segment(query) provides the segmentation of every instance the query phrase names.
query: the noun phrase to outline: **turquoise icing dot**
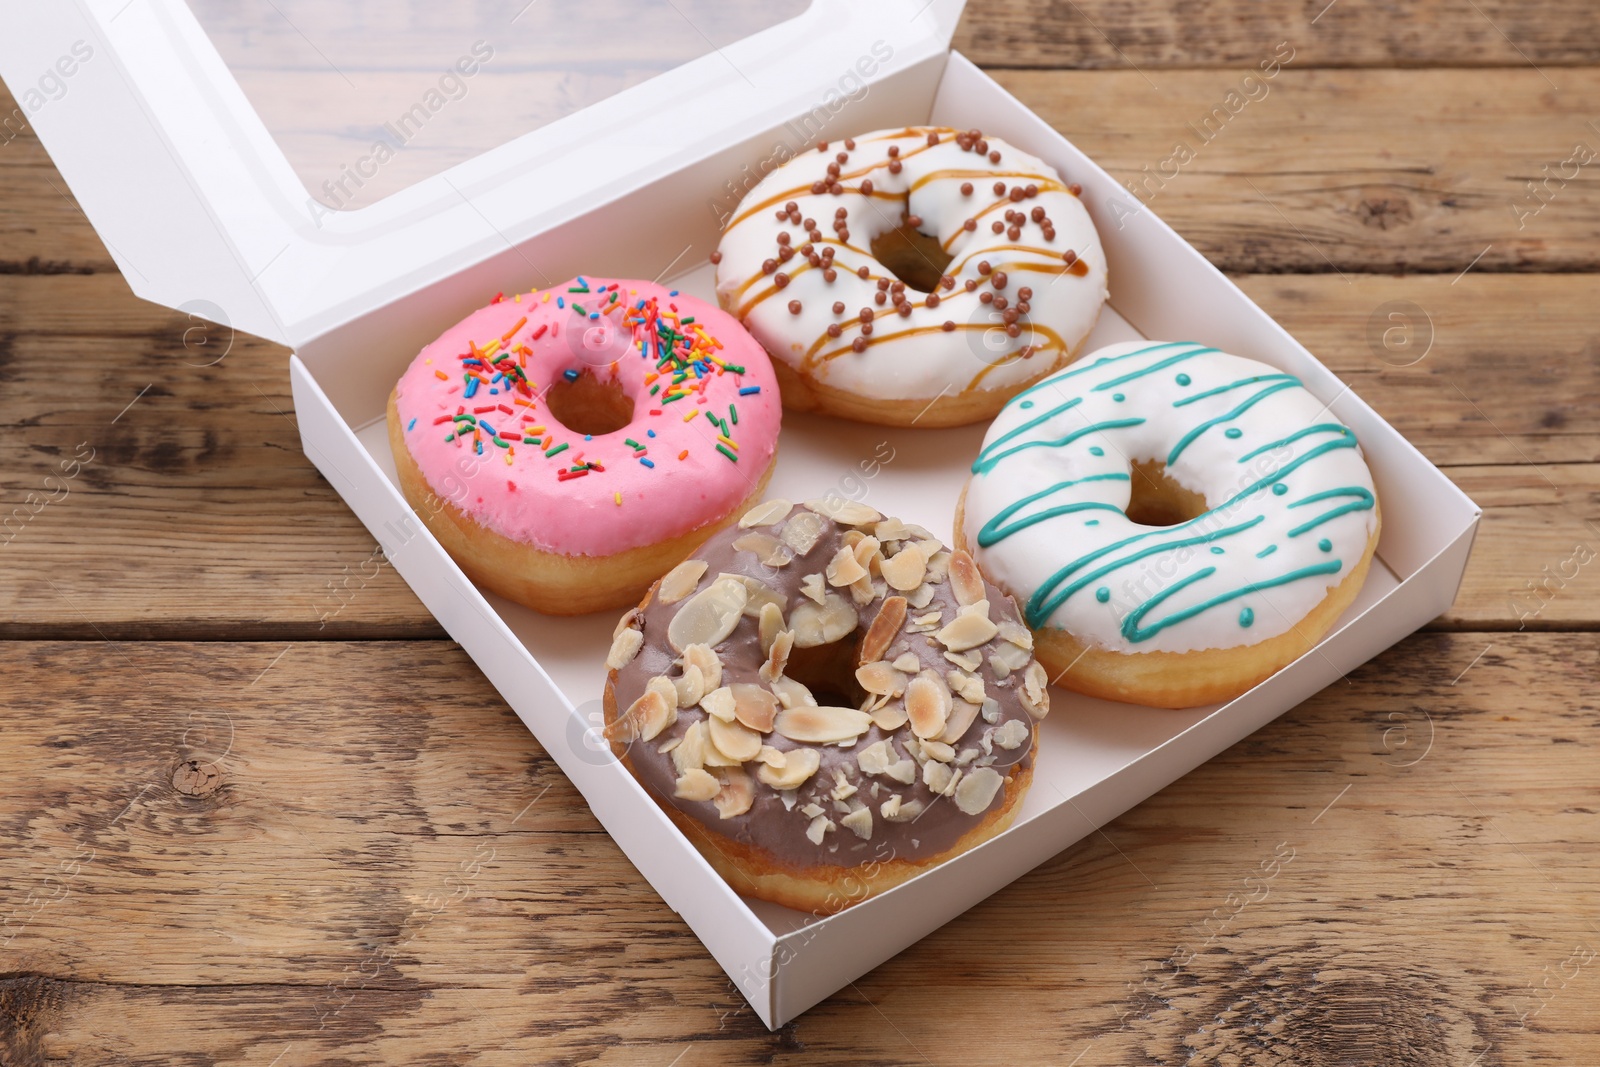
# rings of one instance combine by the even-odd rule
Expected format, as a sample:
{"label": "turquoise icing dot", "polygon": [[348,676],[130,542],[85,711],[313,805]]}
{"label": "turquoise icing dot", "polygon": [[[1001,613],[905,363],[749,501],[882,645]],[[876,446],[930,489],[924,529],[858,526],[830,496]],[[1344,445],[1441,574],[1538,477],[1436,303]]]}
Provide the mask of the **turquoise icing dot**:
{"label": "turquoise icing dot", "polygon": [[1085,521],[1085,526],[1094,526],[1099,525],[1100,521],[1101,520],[1095,519]]}
{"label": "turquoise icing dot", "polygon": [[1024,400],[1019,403],[1020,408],[1029,409],[1034,406],[1034,402],[1030,400]]}
{"label": "turquoise icing dot", "polygon": [[1192,380],[1190,376],[1184,373],[1181,373],[1176,376],[1176,383],[1181,386],[1188,386]]}
{"label": "turquoise icing dot", "polygon": [[1277,483],[1272,486],[1272,491],[1275,495],[1282,496],[1288,492],[1288,486],[1282,483]]}
{"label": "turquoise icing dot", "polygon": [[1105,603],[1110,599],[1110,591],[1108,587],[1102,586],[1096,590],[1095,595],[1098,602]]}
{"label": "turquoise icing dot", "polygon": [[1212,554],[1216,554],[1219,555],[1224,554],[1225,550],[1219,546],[1212,546],[1210,550]]}
{"label": "turquoise icing dot", "polygon": [[1248,607],[1244,607],[1240,612],[1239,617],[1239,623],[1241,627],[1246,628],[1250,627],[1253,623],[1254,619],[1254,613],[1252,609]]}
{"label": "turquoise icing dot", "polygon": [[1093,455],[1098,457],[1104,455],[1104,450],[1098,446],[1090,446],[1089,452]]}
{"label": "turquoise icing dot", "polygon": [[1318,542],[1319,549],[1324,552],[1331,552],[1333,546],[1330,540],[1325,537]]}
{"label": "turquoise icing dot", "polygon": [[1112,399],[1116,402],[1122,402],[1126,399],[1124,394],[1119,392],[1120,393],[1114,393]]}
{"label": "turquoise icing dot", "polygon": [[1242,430],[1238,428],[1230,428],[1225,431],[1225,437],[1232,439],[1239,439],[1242,435]]}

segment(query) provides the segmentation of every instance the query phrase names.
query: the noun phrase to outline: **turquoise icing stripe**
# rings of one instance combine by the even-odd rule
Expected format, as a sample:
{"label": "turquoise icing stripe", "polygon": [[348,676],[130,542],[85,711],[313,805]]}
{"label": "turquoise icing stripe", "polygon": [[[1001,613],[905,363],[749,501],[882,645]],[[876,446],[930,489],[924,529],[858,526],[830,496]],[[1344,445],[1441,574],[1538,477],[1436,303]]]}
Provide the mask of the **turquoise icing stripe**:
{"label": "turquoise icing stripe", "polygon": [[1341,515],[1355,511],[1370,510],[1374,505],[1375,501],[1372,493],[1363,487],[1344,487],[1313,494],[1288,505],[1289,509],[1323,500],[1348,497],[1356,497],[1354,501],[1332,509],[1314,519],[1288,531],[1288,536],[1295,537],[1310,530],[1323,523]]}
{"label": "turquoise icing stripe", "polygon": [[1133,644],[1149,639],[1166,627],[1186,620],[1220,605],[1259,591],[1289,584],[1306,578],[1336,573],[1342,569],[1342,561],[1332,560],[1324,563],[1301,568],[1276,577],[1248,584],[1178,611],[1142,628],[1138,624],[1149,611],[1184,588],[1215,573],[1215,568],[1207,567],[1157,594],[1132,611],[1124,618],[1121,628],[1124,637]]}
{"label": "turquoise icing stripe", "polygon": [[1108,574],[1128,564],[1169,549],[1205,544],[1249,529],[1264,521],[1264,516],[1259,515],[1236,526],[1171,542],[1160,542],[1098,568],[1073,582],[1054,596],[1048,595],[1080,564],[1100,557],[1142,535],[1124,541],[1084,557],[1053,575],[1030,597],[1026,606],[1027,622],[1036,629],[1042,627],[1046,619],[1063,603],[1078,591]]}
{"label": "turquoise icing stripe", "polygon": [[1082,367],[1075,366],[1070,369],[1042,380],[1016,394],[1008,404],[1013,403],[1034,392],[1059,384],[1067,379],[1076,377],[1104,366],[1169,348],[1188,346],[1193,346],[1195,342],[1166,342],[1153,345],[1114,357],[1104,357]]}
{"label": "turquoise icing stripe", "polygon": [[[1063,581],[1080,568],[1110,553],[1147,538],[1178,532],[1202,522],[1217,511],[1221,511],[1273,484],[1305,464],[1330,451],[1357,447],[1353,435],[1325,443],[1297,458],[1284,468],[1260,479],[1217,507],[1192,520],[1156,531],[1149,531],[1126,538],[1080,558],[1060,569],[1042,584],[1028,600],[1025,611],[1029,625],[1037,629],[1042,627],[1049,616],[1075,589],[1049,601],[1047,607],[1045,598]],[[1181,546],[1184,542],[1163,542],[1151,550]],[[1264,516],[1257,516],[1248,526],[1261,522]]]}
{"label": "turquoise icing stripe", "polygon": [[1010,440],[1082,403],[1082,397],[1073,397],[1065,403],[1043,413],[1003,434],[994,441],[984,446],[972,467],[974,473],[978,471],[986,456]]}
{"label": "turquoise icing stripe", "polygon": [[1275,544],[1271,544],[1256,554],[1256,558],[1264,558],[1276,552],[1278,546]]}
{"label": "turquoise icing stripe", "polygon": [[1010,455],[1035,447],[1061,447],[1087,435],[1105,430],[1142,425],[1146,420],[1140,418],[1110,420],[1090,425],[1070,433],[1063,437],[1052,441],[1040,440],[1027,441],[988,458],[981,454],[974,463],[972,469],[975,474],[986,473]]}
{"label": "turquoise icing stripe", "polygon": [[1093,387],[1093,391],[1104,391],[1159,371],[1168,367],[1202,354],[1216,352],[1216,349],[1203,346],[1168,358],[1141,369],[1099,384]]}
{"label": "turquoise icing stripe", "polygon": [[1276,383],[1262,390],[1246,400],[1227,413],[1207,421],[1189,431],[1172,449],[1166,461],[1168,467],[1172,466],[1184,450],[1195,440],[1210,428],[1238,417],[1261,400],[1277,392],[1298,386],[1298,382],[1291,380]]}
{"label": "turquoise icing stripe", "polygon": [[1244,386],[1270,381],[1289,381],[1298,385],[1302,384],[1298,378],[1287,374],[1275,374],[1271,375],[1258,375],[1236,381],[1232,383],[1189,396],[1173,402],[1172,406],[1176,408],[1184,406],[1206,398],[1228,392]]}
{"label": "turquoise icing stripe", "polygon": [[1004,508],[983,526],[978,535],[978,544],[983,547],[988,547],[999,542],[1016,531],[1053,516],[1091,508],[1099,508],[1121,512],[1118,508],[1105,504],[1087,502],[1055,508],[1021,519],[1007,526],[1006,521],[1019,510],[1036,501],[1066,488],[1087,482],[1102,481],[1130,481],[1130,475],[1123,473],[1105,473],[1060,482],[1048,488],[1032,494]]}
{"label": "turquoise icing stripe", "polygon": [[1349,428],[1337,423],[1323,423],[1304,428],[1286,437],[1262,446],[1240,457],[1239,462],[1243,463],[1262,453],[1291,443],[1309,435],[1321,432],[1333,432],[1343,436],[1354,436]]}

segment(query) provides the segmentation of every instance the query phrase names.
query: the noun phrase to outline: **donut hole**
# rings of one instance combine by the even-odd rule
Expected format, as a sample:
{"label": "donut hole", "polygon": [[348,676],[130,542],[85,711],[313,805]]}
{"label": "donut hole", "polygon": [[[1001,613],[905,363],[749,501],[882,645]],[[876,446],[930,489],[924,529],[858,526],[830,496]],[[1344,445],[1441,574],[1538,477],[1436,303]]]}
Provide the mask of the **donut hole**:
{"label": "donut hole", "polygon": [[935,290],[953,257],[944,250],[936,237],[926,235],[903,222],[898,228],[885,232],[872,239],[869,247],[874,257],[892,274],[910,288],[926,294]]}
{"label": "donut hole", "polygon": [[546,395],[545,404],[549,416],[574,433],[597,436],[621,430],[633,422],[634,402],[615,380],[600,380],[589,371],[580,371],[575,381],[562,377],[551,386]]}
{"label": "donut hole", "polygon": [[1167,475],[1164,463],[1157,461],[1142,461],[1133,463],[1131,471],[1131,495],[1126,511],[1128,518],[1138,525],[1156,527],[1171,526],[1197,518],[1209,510],[1205,497],[1183,487]]}
{"label": "donut hole", "polygon": [[818,646],[792,649],[784,670],[786,676],[807,686],[820,706],[859,708],[869,695],[855,679],[857,632],[842,641]]}

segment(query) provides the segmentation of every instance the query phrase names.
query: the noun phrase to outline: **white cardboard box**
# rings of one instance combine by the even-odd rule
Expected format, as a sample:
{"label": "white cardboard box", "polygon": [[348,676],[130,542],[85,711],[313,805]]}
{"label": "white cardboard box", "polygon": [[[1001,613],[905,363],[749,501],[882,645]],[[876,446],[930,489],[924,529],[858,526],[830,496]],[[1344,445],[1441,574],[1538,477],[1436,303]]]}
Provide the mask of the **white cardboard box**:
{"label": "white cardboard box", "polygon": [[[1432,465],[1210,264],[1075,147],[948,46],[960,0],[817,0],[802,16],[690,62],[356,211],[320,212],[200,24],[181,0],[84,0],[50,5],[6,4],[0,72],[19,99],[37,77],[83,42],[94,52],[30,119],[138,294],[296,347],[289,369],[305,451],[383,546],[389,559],[576,784],[603,825],[659,894],[692,928],[771,1028],[782,1024],[1437,616],[1451,604],[1468,558],[1480,511]],[[382,419],[386,394],[418,348],[497,291],[525,290],[581,273],[645,278],[674,271],[679,288],[713,299],[709,255],[732,197],[723,184],[785,147],[907,122],[981,128],[1047,160],[1082,187],[1110,258],[1111,301],[1088,347],[1134,337],[1199,340],[1295,374],[1357,433],[1377,482],[1385,517],[1377,558],[1358,600],[1314,651],[1228,705],[1180,711],[1138,710],[1057,692],[1043,729],[1034,783],[1014,827],[994,840],[879,897],[822,920],[735,895],[604,748],[595,731],[612,617],[551,620],[477,590],[419,522],[397,489]],[[985,429],[894,430],[789,414],[770,494],[803,500],[834,490],[949,536],[955,500]],[[661,137],[662,124],[696,136]]]}

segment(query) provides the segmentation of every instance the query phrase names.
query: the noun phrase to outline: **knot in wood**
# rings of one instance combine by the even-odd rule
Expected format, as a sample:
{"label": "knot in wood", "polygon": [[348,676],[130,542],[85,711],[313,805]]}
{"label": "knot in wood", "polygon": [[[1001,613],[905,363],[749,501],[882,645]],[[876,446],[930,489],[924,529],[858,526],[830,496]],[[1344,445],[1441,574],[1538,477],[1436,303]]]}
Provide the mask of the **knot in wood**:
{"label": "knot in wood", "polygon": [[182,795],[200,798],[208,796],[217,790],[221,783],[220,771],[215,764],[203,764],[196,760],[189,760],[180,764],[175,771],[172,779],[174,788]]}

